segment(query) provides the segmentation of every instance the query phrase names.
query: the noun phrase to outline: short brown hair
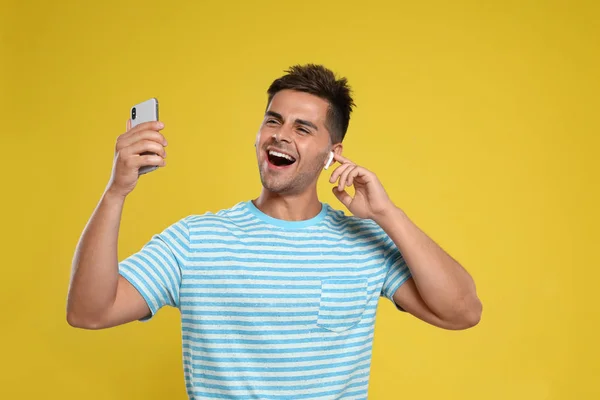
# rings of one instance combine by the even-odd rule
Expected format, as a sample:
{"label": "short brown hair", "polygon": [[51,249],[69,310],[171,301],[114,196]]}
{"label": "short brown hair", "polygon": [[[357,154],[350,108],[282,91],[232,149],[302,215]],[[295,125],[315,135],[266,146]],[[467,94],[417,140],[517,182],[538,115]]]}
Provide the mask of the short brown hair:
{"label": "short brown hair", "polygon": [[276,93],[282,90],[288,89],[307,93],[315,95],[329,102],[329,108],[326,120],[326,126],[329,131],[333,143],[338,143],[343,141],[347,131],[352,110],[355,105],[351,96],[351,89],[348,84],[346,78],[336,79],[335,73],[321,65],[309,64],[305,65],[296,65],[291,67],[287,70],[285,75],[275,80],[268,89],[268,107]]}

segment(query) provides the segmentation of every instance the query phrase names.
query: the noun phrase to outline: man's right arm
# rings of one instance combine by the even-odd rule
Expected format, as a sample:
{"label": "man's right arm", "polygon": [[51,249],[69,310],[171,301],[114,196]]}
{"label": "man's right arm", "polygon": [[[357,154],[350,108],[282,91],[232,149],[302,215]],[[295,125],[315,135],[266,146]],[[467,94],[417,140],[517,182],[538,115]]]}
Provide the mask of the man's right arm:
{"label": "man's right arm", "polygon": [[[144,298],[133,285],[119,274],[117,245],[120,222],[125,199],[137,183],[139,167],[146,165],[155,165],[164,166],[166,140],[158,131],[164,126],[159,123],[144,123],[130,130],[129,122],[127,132],[119,137],[117,141],[113,171],[109,185],[84,230],[76,249],[73,261],[67,304],[67,321],[71,326],[88,329],[97,329],[106,328],[141,319],[150,314],[150,309]],[[158,155],[144,155],[147,151]]]}
{"label": "man's right arm", "polygon": [[122,324],[143,318],[151,312],[144,299],[136,289],[125,279],[118,272],[117,247],[118,234],[124,198],[106,191],[84,231],[76,250],[73,262],[71,282],[68,295],[67,310],[67,319],[70,325],[81,328],[90,329],[100,329]]}

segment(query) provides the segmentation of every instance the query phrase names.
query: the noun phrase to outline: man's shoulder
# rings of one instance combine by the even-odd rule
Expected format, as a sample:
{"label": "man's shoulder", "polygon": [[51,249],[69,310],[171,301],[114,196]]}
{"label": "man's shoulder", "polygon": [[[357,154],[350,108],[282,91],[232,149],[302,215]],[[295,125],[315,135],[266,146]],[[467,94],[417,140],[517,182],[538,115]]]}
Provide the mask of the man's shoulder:
{"label": "man's shoulder", "polygon": [[339,230],[348,232],[349,233],[363,233],[367,231],[375,233],[380,233],[382,230],[376,222],[370,219],[364,219],[351,215],[344,214],[344,211],[335,209],[330,205],[326,205],[329,209],[327,214],[326,223]]}
{"label": "man's shoulder", "polygon": [[229,208],[221,209],[215,212],[209,211],[202,214],[191,214],[184,218],[185,223],[192,227],[196,226],[227,225],[234,223],[241,220],[248,219],[249,211],[248,213],[247,202],[240,202]]}

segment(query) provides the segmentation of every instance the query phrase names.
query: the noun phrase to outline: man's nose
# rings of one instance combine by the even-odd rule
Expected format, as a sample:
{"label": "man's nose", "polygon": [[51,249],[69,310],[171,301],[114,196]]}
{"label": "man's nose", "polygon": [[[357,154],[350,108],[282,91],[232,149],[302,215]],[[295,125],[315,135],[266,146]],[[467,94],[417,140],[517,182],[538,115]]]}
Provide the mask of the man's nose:
{"label": "man's nose", "polygon": [[285,142],[290,143],[291,141],[292,130],[291,127],[288,127],[284,125],[273,135],[273,138],[278,142]]}

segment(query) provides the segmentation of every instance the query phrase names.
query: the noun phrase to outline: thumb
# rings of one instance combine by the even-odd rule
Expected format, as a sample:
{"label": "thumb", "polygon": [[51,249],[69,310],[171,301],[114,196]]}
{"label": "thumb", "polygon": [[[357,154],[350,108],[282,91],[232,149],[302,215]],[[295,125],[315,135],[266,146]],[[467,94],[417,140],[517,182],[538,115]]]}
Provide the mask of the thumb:
{"label": "thumb", "polygon": [[131,119],[128,119],[126,125],[126,131],[129,131],[131,128]]}
{"label": "thumb", "polygon": [[333,194],[338,198],[338,200],[348,208],[353,200],[351,196],[344,190],[340,190],[339,191],[338,186],[334,186],[332,189]]}

